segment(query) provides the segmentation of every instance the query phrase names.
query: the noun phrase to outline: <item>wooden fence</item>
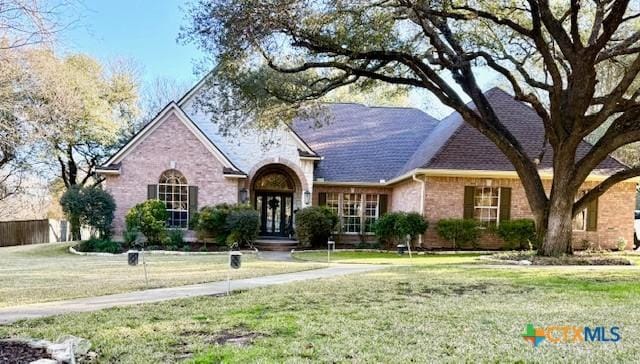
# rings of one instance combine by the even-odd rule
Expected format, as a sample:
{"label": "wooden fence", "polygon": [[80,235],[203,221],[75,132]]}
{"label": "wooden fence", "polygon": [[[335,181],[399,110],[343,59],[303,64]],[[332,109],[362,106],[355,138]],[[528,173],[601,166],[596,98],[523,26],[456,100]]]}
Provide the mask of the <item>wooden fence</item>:
{"label": "wooden fence", "polygon": [[5,246],[23,245],[45,243],[50,242],[50,221],[46,219],[44,220],[34,220],[18,221],[0,222],[0,247]]}

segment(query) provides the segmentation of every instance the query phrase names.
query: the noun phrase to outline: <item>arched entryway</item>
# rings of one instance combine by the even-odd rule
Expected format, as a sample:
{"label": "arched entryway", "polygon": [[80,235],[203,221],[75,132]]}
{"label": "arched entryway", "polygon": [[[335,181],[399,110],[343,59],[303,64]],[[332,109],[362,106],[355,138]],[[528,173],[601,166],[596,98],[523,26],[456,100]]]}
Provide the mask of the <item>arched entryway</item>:
{"label": "arched entryway", "polygon": [[264,166],[256,173],[252,183],[253,206],[260,213],[260,236],[271,237],[289,237],[293,232],[294,197],[296,192],[295,174],[285,166],[277,164]]}

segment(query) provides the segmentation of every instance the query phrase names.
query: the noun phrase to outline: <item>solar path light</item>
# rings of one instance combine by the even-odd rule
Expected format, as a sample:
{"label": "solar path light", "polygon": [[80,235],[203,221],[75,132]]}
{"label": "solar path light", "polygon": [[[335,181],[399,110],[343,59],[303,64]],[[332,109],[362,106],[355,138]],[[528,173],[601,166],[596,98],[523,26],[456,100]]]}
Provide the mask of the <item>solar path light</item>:
{"label": "solar path light", "polygon": [[[234,269],[239,269],[241,266],[242,254],[240,251],[234,250],[230,250],[229,255],[229,265],[227,277],[227,295],[230,295],[231,287],[231,270]],[[237,243],[233,245],[231,249],[233,249],[233,247],[237,247]]]}

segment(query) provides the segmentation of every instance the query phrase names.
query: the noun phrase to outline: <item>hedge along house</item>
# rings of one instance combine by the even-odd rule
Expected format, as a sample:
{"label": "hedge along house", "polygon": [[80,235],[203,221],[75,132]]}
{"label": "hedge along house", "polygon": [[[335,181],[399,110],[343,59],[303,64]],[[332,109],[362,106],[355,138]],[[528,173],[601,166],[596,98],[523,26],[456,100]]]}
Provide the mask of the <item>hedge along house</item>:
{"label": "hedge along house", "polygon": [[[462,218],[475,219],[485,226],[499,225],[504,220],[532,217],[524,190],[513,167],[504,155],[484,135],[467,125],[456,112],[439,122],[417,108],[369,107],[357,104],[327,104],[330,120],[319,128],[314,120],[294,120],[291,126],[284,125],[268,131],[246,127],[230,136],[222,132],[196,105],[197,95],[205,95],[202,81],[177,102],[173,101],[98,170],[106,177],[105,187],[115,198],[117,206],[114,228],[116,236],[122,236],[125,214],[134,205],[147,199],[158,199],[166,203],[170,214],[168,223],[171,228],[188,229],[188,220],[199,207],[221,203],[249,203],[261,213],[260,236],[289,239],[295,231],[295,211],[311,205],[326,205],[340,216],[339,242],[344,244],[373,241],[372,224],[387,211],[410,211],[420,213],[431,223],[426,233],[417,243],[425,248],[451,248],[435,234],[435,223],[444,218]],[[613,247],[622,238],[633,244],[633,215],[637,180],[629,180],[615,186],[579,214],[574,223],[574,241],[578,249],[585,240],[605,247]],[[486,93],[497,114],[531,156],[537,156],[543,144],[544,131],[536,112],[495,87]],[[624,166],[613,158],[607,158],[583,185],[585,191]],[[550,149],[539,165],[540,174],[550,188],[552,174]],[[498,249],[504,244],[492,234],[484,234],[478,247]],[[590,145],[583,142],[582,150],[585,154]],[[186,237],[194,238],[193,232],[188,231]]]}

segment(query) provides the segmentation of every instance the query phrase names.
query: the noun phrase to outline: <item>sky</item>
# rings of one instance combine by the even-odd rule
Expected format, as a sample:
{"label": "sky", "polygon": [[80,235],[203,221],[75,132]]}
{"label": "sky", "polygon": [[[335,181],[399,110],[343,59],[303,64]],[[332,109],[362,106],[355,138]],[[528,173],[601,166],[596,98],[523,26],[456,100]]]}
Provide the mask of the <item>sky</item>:
{"label": "sky", "polygon": [[180,81],[195,83],[199,79],[194,74],[194,62],[203,59],[204,54],[192,45],[179,45],[176,40],[181,25],[185,24],[184,13],[180,8],[187,6],[185,1],[173,0],[84,0],[81,7],[73,17],[74,22],[61,36],[61,43],[68,52],[83,52],[95,57],[104,62],[115,59],[122,58],[133,60],[138,67],[142,68],[142,75],[144,82],[159,77],[173,78]]}
{"label": "sky", "polygon": [[[106,63],[112,60],[120,58],[132,60],[141,73],[141,82],[148,82],[157,78],[173,79],[184,84],[195,84],[200,78],[194,72],[195,63],[204,59],[205,54],[200,51],[193,45],[178,44],[177,39],[181,25],[186,25],[183,8],[187,7],[188,1],[182,0],[84,0],[77,13],[70,16],[75,23],[61,35],[61,42],[66,52],[79,52],[86,53]],[[449,114],[452,110],[440,104],[434,96],[419,91],[410,93],[408,100],[409,106],[417,107],[437,117],[443,117]],[[480,71],[477,75],[482,88],[487,89],[498,84],[490,73]]]}

